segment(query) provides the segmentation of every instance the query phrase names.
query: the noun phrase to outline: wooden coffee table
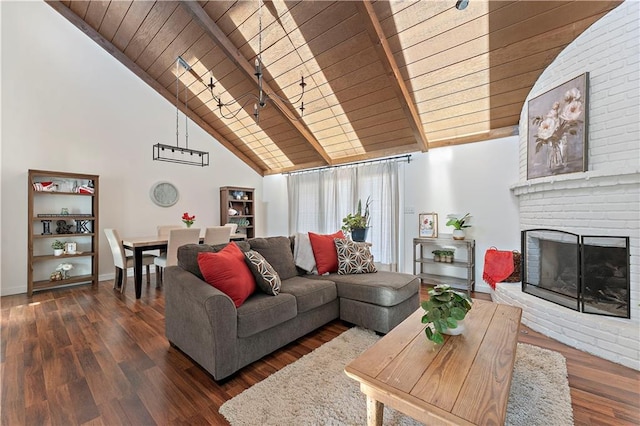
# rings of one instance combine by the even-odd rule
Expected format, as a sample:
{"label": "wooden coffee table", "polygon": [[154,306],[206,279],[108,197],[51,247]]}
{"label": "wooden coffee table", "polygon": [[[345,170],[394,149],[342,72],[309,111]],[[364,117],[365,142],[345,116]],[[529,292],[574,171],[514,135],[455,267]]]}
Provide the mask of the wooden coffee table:
{"label": "wooden coffee table", "polygon": [[384,404],[429,425],[504,425],[517,346],[517,341],[522,310],[517,307],[476,300],[465,321],[466,332],[458,336],[445,336],[445,343],[438,346],[426,338],[421,320],[424,311],[419,309],[347,366],[344,370],[348,376],[360,382],[361,390],[367,397],[367,416],[369,425],[381,425]]}

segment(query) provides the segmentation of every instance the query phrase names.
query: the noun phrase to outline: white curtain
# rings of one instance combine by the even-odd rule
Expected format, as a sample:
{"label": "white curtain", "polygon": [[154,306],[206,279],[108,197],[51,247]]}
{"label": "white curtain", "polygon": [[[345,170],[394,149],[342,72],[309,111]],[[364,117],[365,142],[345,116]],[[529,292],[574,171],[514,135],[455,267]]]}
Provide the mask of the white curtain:
{"label": "white curtain", "polygon": [[370,227],[367,240],[372,243],[371,251],[377,263],[386,269],[397,270],[398,254],[399,206],[398,160],[392,160],[365,164],[333,168],[290,174],[287,178],[289,209],[289,230],[291,234],[298,232],[334,233],[342,227],[342,218],[356,210],[358,200],[362,200],[363,208],[367,197],[371,196],[370,215]]}

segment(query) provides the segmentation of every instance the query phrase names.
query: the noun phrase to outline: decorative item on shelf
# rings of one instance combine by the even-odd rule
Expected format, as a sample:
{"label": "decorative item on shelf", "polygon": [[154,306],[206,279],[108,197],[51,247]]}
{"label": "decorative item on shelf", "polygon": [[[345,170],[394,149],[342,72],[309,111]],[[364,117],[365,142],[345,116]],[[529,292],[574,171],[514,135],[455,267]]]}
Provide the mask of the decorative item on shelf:
{"label": "decorative item on shelf", "polygon": [[236,223],[238,227],[245,227],[250,226],[250,222],[248,219],[244,218],[240,219],[238,219],[233,222]]}
{"label": "decorative item on shelf", "polygon": [[60,214],[63,215],[69,215],[69,211],[68,208],[62,208]]}
{"label": "decorative item on shelf", "polygon": [[68,225],[65,220],[59,220],[55,223],[57,224],[56,233],[59,234],[70,234],[72,233],[71,229],[72,225]]}
{"label": "decorative item on shelf", "polygon": [[240,213],[236,210],[232,208],[229,208],[228,212],[229,216],[235,216],[239,214]]}
{"label": "decorative item on shelf", "polygon": [[41,220],[41,222],[43,226],[43,233],[42,231],[41,235],[52,235],[50,226],[52,221],[50,220]]}
{"label": "decorative item on shelf", "polygon": [[60,281],[64,278],[63,277],[62,271],[55,271],[50,274],[50,281]]}
{"label": "decorative item on shelf", "polygon": [[249,199],[250,198],[246,195],[243,195],[242,198],[242,200],[248,201]]}
{"label": "decorative item on shelf", "polygon": [[57,190],[57,184],[53,182],[49,181],[45,182],[37,182],[33,183],[33,187],[35,191],[42,192],[56,192]]}
{"label": "decorative item on shelf", "polygon": [[243,198],[244,194],[244,192],[242,191],[234,191],[233,190],[232,195],[235,200],[241,200]]}
{"label": "decorative item on shelf", "polygon": [[445,226],[453,226],[454,228],[453,235],[453,239],[458,240],[464,240],[465,238],[464,228],[472,226],[466,223],[470,218],[470,212],[458,219],[457,215],[451,214],[447,215],[448,220]]}
{"label": "decorative item on shelf", "polygon": [[187,228],[190,228],[193,224],[195,220],[196,215],[191,216],[187,213],[189,212],[185,212],[182,217],[182,221],[186,224]]}
{"label": "decorative item on shelf", "polygon": [[88,226],[91,221],[87,220],[80,220],[76,219],[76,233],[88,233],[92,232],[90,231]]}
{"label": "decorative item on shelf", "polygon": [[[84,194],[94,194],[94,188],[93,186],[85,185],[80,185],[75,188],[75,192],[77,193]],[[91,182],[93,181],[88,181]]]}
{"label": "decorative item on shelf", "polygon": [[437,285],[428,291],[429,296],[429,300],[422,302],[421,306],[425,313],[422,318],[422,324],[429,324],[425,329],[425,333],[428,339],[438,344],[444,343],[444,338],[442,334],[459,334],[464,331],[460,323],[465,318],[467,313],[472,307],[472,299],[465,293],[454,290],[448,285]]}
{"label": "decorative item on shelf", "polygon": [[433,250],[432,253],[434,256],[434,262],[441,262],[441,256],[442,250],[436,249],[438,250]]}
{"label": "decorative item on shelf", "polygon": [[432,253],[434,256],[434,261],[437,262],[447,263],[451,263],[453,262],[454,254],[454,250],[452,249],[440,249],[436,250],[433,250]]}
{"label": "decorative item on shelf", "polygon": [[66,279],[70,278],[69,271],[73,269],[73,265],[69,263],[61,263],[56,267],[56,271],[58,271],[62,273],[62,279]]}
{"label": "decorative item on shelf", "polygon": [[54,256],[59,256],[63,254],[64,252],[65,247],[65,243],[59,240],[55,240],[51,245],[54,251]]}
{"label": "decorative item on shelf", "polygon": [[436,213],[419,213],[419,237],[437,238],[438,234],[438,218]]}
{"label": "decorative item on shelf", "polygon": [[454,250],[452,249],[446,249],[442,251],[445,258],[445,262],[448,263],[453,263],[454,255]]}
{"label": "decorative item on shelf", "polygon": [[69,242],[65,243],[65,248],[64,250],[65,254],[71,255],[75,255],[77,250],[77,244],[74,242]]}
{"label": "decorative item on shelf", "polygon": [[369,227],[370,219],[370,211],[371,199],[370,195],[365,202],[364,214],[362,211],[362,204],[359,198],[356,212],[353,214],[350,213],[342,219],[343,224],[342,229],[345,232],[350,234],[353,241],[360,242],[365,242]]}

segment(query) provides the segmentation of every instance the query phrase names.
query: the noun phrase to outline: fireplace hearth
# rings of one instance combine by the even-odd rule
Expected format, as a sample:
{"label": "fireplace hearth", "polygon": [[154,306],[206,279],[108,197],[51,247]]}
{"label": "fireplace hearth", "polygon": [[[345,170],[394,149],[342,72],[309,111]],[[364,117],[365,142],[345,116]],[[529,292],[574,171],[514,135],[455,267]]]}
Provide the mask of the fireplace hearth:
{"label": "fireplace hearth", "polygon": [[523,275],[522,291],[580,312],[626,318],[630,318],[629,241],[629,237],[605,236],[583,236],[563,231],[544,229],[522,230]]}

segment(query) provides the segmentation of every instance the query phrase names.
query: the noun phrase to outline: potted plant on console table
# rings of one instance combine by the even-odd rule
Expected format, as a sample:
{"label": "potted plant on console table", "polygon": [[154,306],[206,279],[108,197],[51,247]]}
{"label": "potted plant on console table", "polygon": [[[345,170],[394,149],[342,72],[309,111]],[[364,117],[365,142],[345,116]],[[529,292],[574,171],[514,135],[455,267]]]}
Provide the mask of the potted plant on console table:
{"label": "potted plant on console table", "polygon": [[367,232],[369,227],[370,213],[369,209],[371,204],[370,195],[365,202],[364,214],[362,211],[362,205],[361,200],[358,201],[358,205],[355,214],[350,213],[342,219],[343,224],[342,229],[345,232],[351,234],[352,241],[363,242],[366,240]]}
{"label": "potted plant on console table", "polygon": [[454,228],[453,235],[453,239],[458,240],[464,240],[465,238],[464,228],[472,226],[466,223],[470,218],[470,213],[468,213],[463,216],[459,218],[455,215],[451,214],[447,216],[448,220],[445,226],[453,226]]}
{"label": "potted plant on console table", "polygon": [[472,307],[472,299],[465,293],[454,290],[448,285],[437,285],[428,291],[429,296],[429,300],[421,302],[421,306],[425,312],[421,320],[423,324],[428,324],[425,330],[427,338],[435,343],[440,344],[444,343],[444,338],[442,334],[456,335],[464,332],[464,328],[463,321],[467,313]]}

